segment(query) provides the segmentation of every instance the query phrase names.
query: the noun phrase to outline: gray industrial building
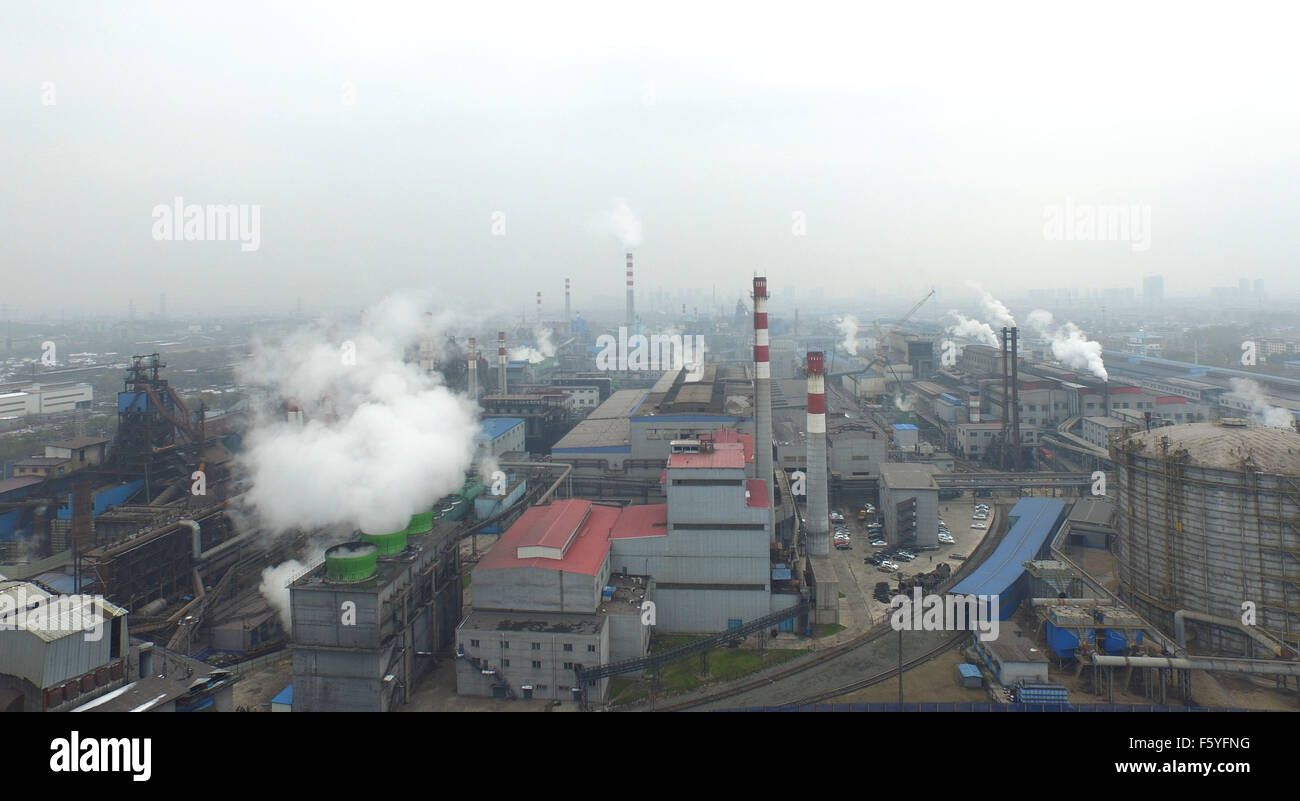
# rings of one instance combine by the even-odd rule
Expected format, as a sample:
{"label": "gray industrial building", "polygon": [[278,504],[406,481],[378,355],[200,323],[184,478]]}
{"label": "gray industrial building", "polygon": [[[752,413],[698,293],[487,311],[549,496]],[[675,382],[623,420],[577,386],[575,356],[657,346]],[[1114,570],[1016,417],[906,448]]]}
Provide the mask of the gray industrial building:
{"label": "gray industrial building", "polygon": [[396,552],[378,556],[375,568],[366,578],[344,581],[330,575],[328,560],[290,584],[293,650],[293,711],[390,711],[405,701],[416,681],[433,667],[434,654],[452,644],[462,602],[458,549],[454,537],[455,525],[438,523],[426,532],[411,534]]}
{"label": "gray industrial building", "polygon": [[908,463],[891,463],[882,466],[880,487],[881,501],[879,506],[883,519],[884,531],[889,544],[895,546],[912,546],[927,549],[938,548],[938,487],[931,468],[925,465]]}
{"label": "gray industrial building", "polygon": [[98,597],[86,595],[60,595],[32,582],[0,579],[0,711],[63,711],[124,685],[128,646],[127,611]]}
{"label": "gray industrial building", "polygon": [[[570,699],[575,663],[588,667],[643,655],[648,647],[649,628],[642,625],[642,601],[654,603],[653,624],[659,631],[696,633],[721,631],[800,603],[801,591],[774,562],[770,539],[771,515],[763,482],[750,477],[754,457],[752,437],[727,429],[690,440],[671,441],[666,469],[660,464],[668,503],[618,508],[584,500],[562,500],[527,510],[474,570],[474,610],[459,627],[458,693]],[[586,688],[589,696],[604,697],[604,683]],[[794,631],[793,620],[782,627]]]}
{"label": "gray industrial building", "polygon": [[622,390],[615,393],[563,436],[551,449],[552,461],[572,464],[576,475],[601,475],[612,471],[628,477],[658,477],[668,457],[672,440],[696,438],[725,426],[753,435],[753,391],[750,373],[747,367],[705,364],[696,381],[686,369],[666,370],[650,390]]}

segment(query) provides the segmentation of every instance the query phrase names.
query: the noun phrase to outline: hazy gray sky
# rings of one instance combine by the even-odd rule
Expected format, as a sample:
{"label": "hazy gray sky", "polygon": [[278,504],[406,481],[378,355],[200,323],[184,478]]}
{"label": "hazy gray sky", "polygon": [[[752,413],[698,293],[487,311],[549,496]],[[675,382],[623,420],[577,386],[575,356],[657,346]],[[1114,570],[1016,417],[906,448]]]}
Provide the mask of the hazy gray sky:
{"label": "hazy gray sky", "polygon": [[[0,234],[4,240],[3,301],[24,311],[155,306],[162,290],[173,313],[211,305],[360,305],[402,286],[431,287],[451,297],[518,311],[541,289],[548,308],[559,308],[564,276],[573,277],[575,301],[621,294],[623,247],[613,234],[594,232],[590,221],[624,197],[644,225],[637,257],[640,288],[719,285],[732,300],[756,269],[777,289],[801,282],[914,294],[935,283],[956,292],[972,277],[997,294],[1033,286],[1139,286],[1143,274],[1164,273],[1167,295],[1262,276],[1273,290],[1300,288],[1297,188],[1300,184],[1300,59],[1290,23],[1244,3],[1216,7],[1216,15],[1173,3],[1146,11],[1126,4],[886,7],[735,4],[713,12],[696,4],[490,4],[471,10],[371,2],[347,4],[6,2],[0,8]],[[260,249],[243,253],[237,242],[154,241],[151,210],[178,197],[197,204],[259,204]],[[1045,207],[1072,203],[1150,206],[1150,250],[1135,253],[1128,242],[1047,241]],[[493,236],[493,212],[504,213],[505,236]],[[796,211],[805,219],[805,236],[791,231]]]}

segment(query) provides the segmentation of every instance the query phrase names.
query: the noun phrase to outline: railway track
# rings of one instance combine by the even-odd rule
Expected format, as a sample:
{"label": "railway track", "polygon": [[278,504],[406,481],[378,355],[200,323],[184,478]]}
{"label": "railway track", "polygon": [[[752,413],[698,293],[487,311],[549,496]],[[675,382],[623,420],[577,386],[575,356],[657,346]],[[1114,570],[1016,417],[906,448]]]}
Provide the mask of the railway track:
{"label": "railway track", "polygon": [[[666,704],[655,704],[656,711],[686,711],[713,704],[719,701],[761,688],[822,665],[830,660],[873,643],[895,632],[884,620],[853,640],[817,653],[813,656],[757,678],[730,683],[705,696]],[[791,703],[798,705],[814,703],[868,687],[897,676],[897,667]],[[985,538],[966,561],[940,588],[940,592],[945,591],[974,569],[996,548],[1005,532],[994,538]],[[927,652],[903,664],[904,672],[927,662],[955,646],[968,635],[963,631]]]}
{"label": "railway track", "polygon": [[[818,703],[869,687],[881,683],[897,676],[899,669],[895,667],[881,672],[867,678],[855,681],[837,688],[801,698],[783,706],[802,706]],[[904,673],[928,662],[956,646],[969,636],[969,632],[960,632],[924,654],[904,663],[902,667]]]}

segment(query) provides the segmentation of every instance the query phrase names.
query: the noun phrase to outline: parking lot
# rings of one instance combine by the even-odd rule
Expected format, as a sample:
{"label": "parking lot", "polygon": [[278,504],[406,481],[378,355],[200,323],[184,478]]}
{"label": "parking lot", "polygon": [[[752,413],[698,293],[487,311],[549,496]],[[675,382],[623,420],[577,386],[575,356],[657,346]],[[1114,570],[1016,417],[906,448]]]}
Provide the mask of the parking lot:
{"label": "parking lot", "polygon": [[[851,628],[864,629],[886,616],[889,608],[888,597],[892,597],[900,579],[933,570],[944,562],[955,572],[963,562],[953,555],[968,556],[979,545],[988,531],[993,530],[997,522],[996,499],[964,497],[940,502],[939,513],[954,541],[950,544],[941,543],[937,551],[913,551],[915,558],[910,561],[895,560],[899,570],[886,571],[868,561],[874,552],[892,549],[888,546],[871,546],[873,534],[868,528],[868,523],[879,518],[876,514],[863,521],[857,519],[858,508],[838,507],[832,510],[844,514],[844,523],[832,522],[832,533],[837,528],[847,528],[849,535],[849,550],[833,549],[832,554],[840,584],[839,591],[845,595],[841,600],[841,622]],[[974,520],[975,506],[980,503],[989,504],[990,510],[985,520]],[[889,594],[883,602],[874,596],[877,586],[881,581],[889,584]],[[988,528],[971,528],[972,523],[981,523]]]}

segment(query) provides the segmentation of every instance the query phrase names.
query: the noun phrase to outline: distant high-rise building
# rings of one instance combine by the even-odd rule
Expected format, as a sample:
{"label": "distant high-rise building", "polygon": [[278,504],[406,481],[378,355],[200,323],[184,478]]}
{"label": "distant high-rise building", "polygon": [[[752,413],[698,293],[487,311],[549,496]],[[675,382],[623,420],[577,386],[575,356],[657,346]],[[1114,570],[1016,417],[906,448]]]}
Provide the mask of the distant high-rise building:
{"label": "distant high-rise building", "polygon": [[1162,275],[1153,275],[1145,278],[1143,284],[1143,300],[1145,304],[1150,305],[1162,304],[1164,300],[1164,280]]}

